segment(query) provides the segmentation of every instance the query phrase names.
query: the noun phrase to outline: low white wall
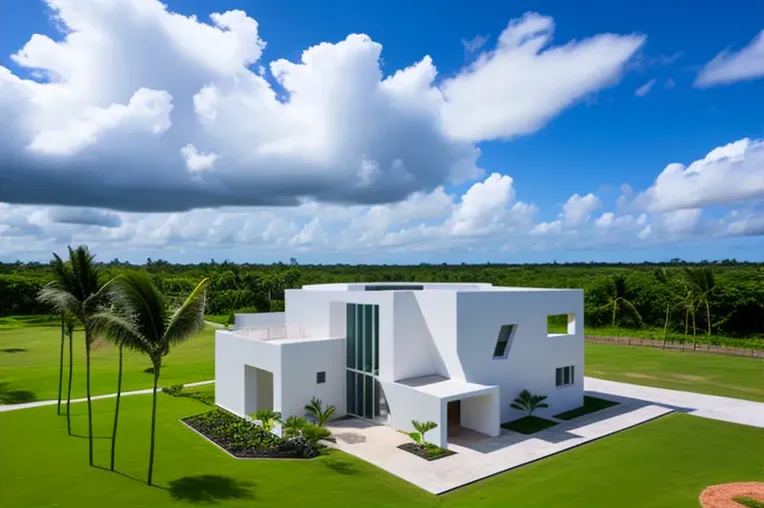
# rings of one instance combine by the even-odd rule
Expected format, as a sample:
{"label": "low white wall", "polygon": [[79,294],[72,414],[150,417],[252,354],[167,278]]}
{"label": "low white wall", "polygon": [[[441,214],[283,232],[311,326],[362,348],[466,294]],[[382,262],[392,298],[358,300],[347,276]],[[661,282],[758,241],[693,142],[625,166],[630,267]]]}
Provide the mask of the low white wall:
{"label": "low white wall", "polygon": [[441,404],[441,399],[401,384],[380,381],[387,401],[390,412],[389,424],[395,428],[407,432],[413,432],[412,420],[416,420],[421,422],[432,421],[438,424],[438,428],[427,433],[426,437],[427,441],[441,447],[447,447],[447,431],[445,411],[445,404]]}
{"label": "low white wall", "polygon": [[266,313],[252,313],[234,314],[235,321],[234,326],[236,328],[252,328],[275,325],[285,325],[285,312],[268,312]]}

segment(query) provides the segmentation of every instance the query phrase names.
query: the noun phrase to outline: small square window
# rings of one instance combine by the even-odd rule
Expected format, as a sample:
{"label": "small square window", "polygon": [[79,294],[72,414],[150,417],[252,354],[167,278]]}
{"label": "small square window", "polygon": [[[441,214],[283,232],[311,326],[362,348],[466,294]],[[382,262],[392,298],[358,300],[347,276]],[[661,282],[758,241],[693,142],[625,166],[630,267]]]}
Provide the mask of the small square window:
{"label": "small square window", "polygon": [[555,383],[557,387],[573,385],[575,381],[574,380],[574,366],[568,366],[564,367],[556,368],[555,379]]}
{"label": "small square window", "polygon": [[326,378],[326,374],[325,371],[321,371],[317,373],[317,384],[321,384],[325,383]]}

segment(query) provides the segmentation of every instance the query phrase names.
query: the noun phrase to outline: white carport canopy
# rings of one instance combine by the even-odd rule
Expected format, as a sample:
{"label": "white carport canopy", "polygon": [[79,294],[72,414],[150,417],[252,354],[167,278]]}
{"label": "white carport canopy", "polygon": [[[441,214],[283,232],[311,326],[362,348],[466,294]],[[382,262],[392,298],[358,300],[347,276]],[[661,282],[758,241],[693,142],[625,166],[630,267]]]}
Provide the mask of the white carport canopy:
{"label": "white carport canopy", "polygon": [[485,385],[447,378],[437,375],[431,375],[397,381],[395,384],[402,385],[425,396],[439,400],[440,412],[433,420],[438,424],[437,435],[428,434],[429,441],[441,447],[447,447],[448,425],[448,415],[447,411],[448,403],[452,401],[461,401],[460,418],[459,425],[490,436],[499,436],[500,429],[499,387],[494,385]]}

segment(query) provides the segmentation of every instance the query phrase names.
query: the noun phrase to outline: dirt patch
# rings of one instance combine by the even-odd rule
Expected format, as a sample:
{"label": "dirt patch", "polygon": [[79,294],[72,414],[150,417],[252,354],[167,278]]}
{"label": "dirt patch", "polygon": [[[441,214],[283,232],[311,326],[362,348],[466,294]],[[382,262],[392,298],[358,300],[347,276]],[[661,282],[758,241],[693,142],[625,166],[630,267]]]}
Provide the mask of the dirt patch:
{"label": "dirt patch", "polygon": [[685,380],[690,381],[706,381],[707,379],[706,377],[694,375],[678,374],[670,374],[672,378],[673,377],[677,379]]}
{"label": "dirt patch", "polygon": [[759,500],[764,501],[764,482],[739,482],[716,485],[708,487],[702,492],[699,498],[701,505],[705,508],[741,508],[742,505],[731,499],[737,497],[747,497]]}
{"label": "dirt patch", "polygon": [[641,373],[637,373],[628,372],[624,373],[623,374],[623,375],[630,378],[641,379],[657,379],[656,377]]}

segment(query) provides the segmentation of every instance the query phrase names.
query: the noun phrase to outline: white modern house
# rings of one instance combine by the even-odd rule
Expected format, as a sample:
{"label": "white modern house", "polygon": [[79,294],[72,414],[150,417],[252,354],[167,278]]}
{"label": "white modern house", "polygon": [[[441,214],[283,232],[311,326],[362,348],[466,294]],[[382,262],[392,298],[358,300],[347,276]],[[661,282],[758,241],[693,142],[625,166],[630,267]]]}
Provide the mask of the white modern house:
{"label": "white modern house", "polygon": [[[285,292],[285,313],[237,314],[234,328],[216,331],[215,356],[216,404],[242,417],[264,408],[281,412],[282,418],[305,415],[304,406],[314,397],[336,407],[335,417],[350,415],[386,424],[410,432],[412,420],[437,422],[438,428],[428,433],[428,441],[446,448],[449,434],[461,426],[493,437],[499,435],[501,423],[524,416],[509,405],[523,388],[534,394],[547,396],[548,408],[535,412],[542,417],[582,406],[584,369],[583,312],[583,290],[495,287],[489,284],[395,283],[313,284]],[[549,333],[547,324],[549,316],[566,315],[567,333]]]}

